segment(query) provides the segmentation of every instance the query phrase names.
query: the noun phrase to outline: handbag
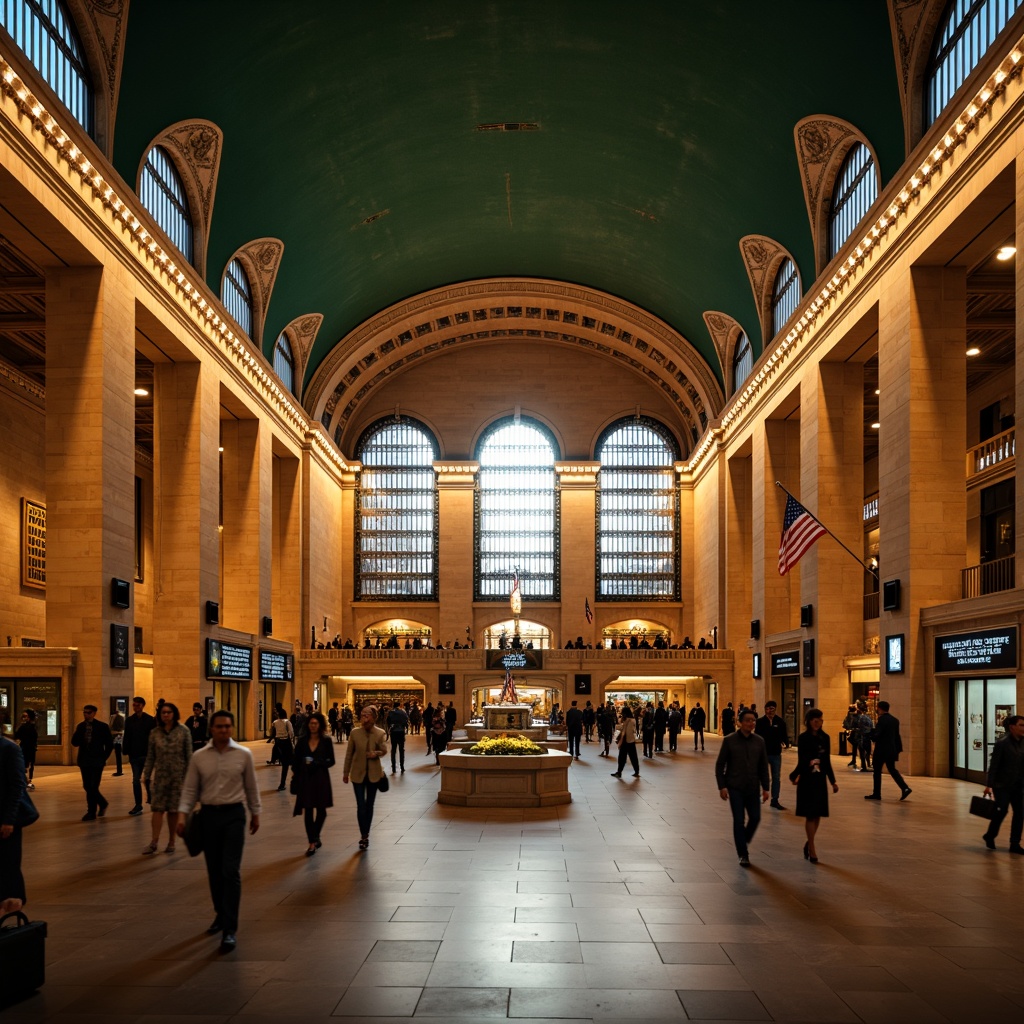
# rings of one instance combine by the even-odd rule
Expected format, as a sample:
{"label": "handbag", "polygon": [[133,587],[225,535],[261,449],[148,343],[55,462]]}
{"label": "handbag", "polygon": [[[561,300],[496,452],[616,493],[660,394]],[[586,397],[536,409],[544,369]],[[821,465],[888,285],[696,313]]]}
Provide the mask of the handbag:
{"label": "handbag", "polygon": [[183,840],[190,856],[194,857],[203,852],[203,834],[201,816],[201,808],[186,816]]}
{"label": "handbag", "polygon": [[983,818],[987,820],[992,820],[995,816],[997,808],[996,801],[992,798],[988,798],[984,796],[972,796],[970,806],[970,814]]}
{"label": "handbag", "polygon": [[[43,985],[45,978],[45,943],[47,928],[46,922],[30,922],[24,913],[17,911],[0,917],[0,992],[5,1000],[11,997],[18,998],[29,994]],[[13,920],[15,927],[6,926]]]}
{"label": "handbag", "polygon": [[387,774],[383,774],[376,784],[377,786],[378,792],[388,792],[390,787],[389,780]]}

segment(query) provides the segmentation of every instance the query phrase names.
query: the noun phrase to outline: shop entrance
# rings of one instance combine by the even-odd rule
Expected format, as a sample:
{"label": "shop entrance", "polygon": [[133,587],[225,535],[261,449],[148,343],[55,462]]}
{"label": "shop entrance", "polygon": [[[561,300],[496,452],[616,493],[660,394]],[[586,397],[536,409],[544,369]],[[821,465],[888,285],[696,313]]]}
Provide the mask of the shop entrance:
{"label": "shop entrance", "polygon": [[782,713],[790,736],[794,740],[803,730],[802,713],[799,709],[798,695],[799,689],[799,676],[786,676],[781,678],[781,701]]}
{"label": "shop entrance", "polygon": [[216,680],[214,685],[216,709],[230,711],[234,716],[234,726],[233,737],[237,742],[249,739],[246,720],[244,701],[244,687],[249,686],[240,681],[228,680]]}
{"label": "shop entrance", "polygon": [[1016,679],[1012,678],[997,678],[954,679],[950,681],[950,743],[951,755],[950,776],[985,785],[989,759],[993,745],[1005,735],[1004,720],[1016,712]]}
{"label": "shop entrance", "polygon": [[[520,704],[533,706],[532,714],[535,720],[540,719],[548,720],[552,706],[561,701],[561,690],[551,687],[526,685],[517,680],[515,684],[517,696]],[[475,687],[471,693],[472,705],[472,716],[474,721],[483,719],[483,704],[492,705],[498,703],[501,697],[504,682],[493,685]],[[581,703],[586,704],[585,696]]]}

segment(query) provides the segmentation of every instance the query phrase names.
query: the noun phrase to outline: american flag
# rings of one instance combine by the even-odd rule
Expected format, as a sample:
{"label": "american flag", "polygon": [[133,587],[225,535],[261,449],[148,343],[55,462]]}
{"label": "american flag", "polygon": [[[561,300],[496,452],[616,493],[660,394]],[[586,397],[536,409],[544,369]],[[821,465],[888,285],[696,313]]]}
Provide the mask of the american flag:
{"label": "american flag", "polygon": [[593,622],[593,613],[589,604],[589,599],[585,597],[585,616],[589,625]]}
{"label": "american flag", "polygon": [[780,575],[785,575],[793,568],[814,543],[828,532],[815,517],[788,493],[780,546],[778,566]]}
{"label": "american flag", "polygon": [[518,567],[515,567],[514,570],[513,581],[510,594],[514,594],[518,590],[520,585]]}

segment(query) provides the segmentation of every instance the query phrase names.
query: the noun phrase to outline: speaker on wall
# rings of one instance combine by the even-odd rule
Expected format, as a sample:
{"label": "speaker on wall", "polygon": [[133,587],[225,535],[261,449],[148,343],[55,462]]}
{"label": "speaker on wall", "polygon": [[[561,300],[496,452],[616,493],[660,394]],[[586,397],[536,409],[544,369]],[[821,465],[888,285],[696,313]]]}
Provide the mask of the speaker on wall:
{"label": "speaker on wall", "polygon": [[894,611],[899,610],[900,606],[901,583],[899,578],[883,582],[883,610],[890,611]]}
{"label": "speaker on wall", "polygon": [[441,695],[455,695],[455,674],[439,674],[438,679],[438,690]]}
{"label": "speaker on wall", "polygon": [[219,623],[219,606],[218,602],[210,601],[206,601],[206,623],[209,624],[214,625]]}
{"label": "speaker on wall", "polygon": [[803,649],[802,668],[802,673],[804,677],[811,677],[815,676],[815,639],[805,639],[802,644]]}
{"label": "speaker on wall", "polygon": [[272,636],[273,625],[271,616],[263,616],[262,621],[262,630],[264,636]]}
{"label": "speaker on wall", "polygon": [[756,640],[760,638],[760,619],[753,619],[750,623],[750,638]]}
{"label": "speaker on wall", "polygon": [[575,679],[574,693],[578,695],[591,695],[591,674],[582,674],[576,673]]}
{"label": "speaker on wall", "polygon": [[803,628],[810,628],[813,624],[813,604],[802,605],[800,612],[800,626]]}

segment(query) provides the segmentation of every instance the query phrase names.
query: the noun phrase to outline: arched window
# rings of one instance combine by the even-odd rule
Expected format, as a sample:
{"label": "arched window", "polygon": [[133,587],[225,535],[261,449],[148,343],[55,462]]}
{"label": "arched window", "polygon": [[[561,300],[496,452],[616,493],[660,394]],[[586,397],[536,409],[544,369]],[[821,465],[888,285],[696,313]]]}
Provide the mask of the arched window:
{"label": "arched window", "polygon": [[519,566],[520,592],[523,599],[557,600],[559,596],[558,557],[558,506],[555,479],[556,442],[551,434],[536,422],[507,418],[494,423],[480,439],[476,456],[480,466],[475,502],[475,600],[509,599],[515,566]]}
{"label": "arched window", "polygon": [[391,416],[368,427],[358,443],[356,453],[362,464],[356,512],[357,600],[437,600],[437,546],[436,483],[432,462],[439,457],[436,442],[425,426],[404,416],[399,422]]}
{"label": "arched window", "polygon": [[926,128],[933,124],[959,88],[965,81],[1024,0],[949,0],[935,37],[925,77],[924,100],[924,123]]}
{"label": "arched window", "polygon": [[791,259],[785,258],[774,279],[771,302],[772,334],[773,338],[781,330],[795,311],[800,299],[801,294],[799,277],[796,266]]}
{"label": "arched window", "polygon": [[70,16],[61,0],[0,0],[0,22],[78,123],[92,136],[94,130],[93,90],[83,48]]}
{"label": "arched window", "polygon": [[294,394],[294,360],[291,347],[285,335],[280,334],[275,344],[274,355],[274,369],[286,388]]}
{"label": "arched window", "polygon": [[193,225],[187,197],[181,177],[166,150],[159,146],[152,146],[148,152],[140,177],[140,198],[144,206],[188,262],[193,262]]}
{"label": "arched window", "polygon": [[828,228],[828,260],[832,259],[839,251],[861,221],[877,197],[878,186],[873,157],[865,145],[858,142],[850,149],[841,166],[834,185],[829,211]]}
{"label": "arched window", "polygon": [[733,392],[739,389],[751,371],[753,363],[752,350],[747,335],[743,331],[736,343],[733,359]]}
{"label": "arched window", "polygon": [[225,272],[222,287],[222,301],[229,314],[233,317],[245,334],[251,338],[253,321],[252,291],[248,276],[241,262],[237,258],[231,260]]}
{"label": "arched window", "polygon": [[679,572],[678,545],[678,510],[674,464],[678,457],[676,441],[664,426],[646,418],[634,418],[611,425],[599,439],[596,453],[601,465],[598,494],[598,564],[597,598],[605,600],[677,600]]}

